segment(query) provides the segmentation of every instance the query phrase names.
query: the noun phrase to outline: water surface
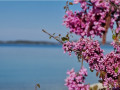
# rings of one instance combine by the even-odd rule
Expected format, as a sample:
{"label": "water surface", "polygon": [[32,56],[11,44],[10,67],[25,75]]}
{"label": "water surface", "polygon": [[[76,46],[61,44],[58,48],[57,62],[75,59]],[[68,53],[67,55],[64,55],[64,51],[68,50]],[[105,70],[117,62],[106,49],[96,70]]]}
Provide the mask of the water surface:
{"label": "water surface", "polygon": [[[34,88],[35,84],[39,83],[41,86],[40,90],[67,90],[66,86],[64,86],[64,80],[66,77],[66,71],[72,69],[70,68],[74,68],[77,72],[78,71],[80,67],[80,63],[78,62],[76,57],[75,55],[69,56],[67,55],[69,54],[64,54],[61,46],[55,46],[35,45],[0,45],[0,90],[34,90]],[[98,79],[95,75],[95,70],[92,74],[89,70],[89,68],[87,64],[85,62],[84,65],[88,70],[88,76],[86,79],[86,83],[91,83],[89,84],[95,83],[99,80]],[[109,46],[101,46],[104,50],[105,48],[105,53],[107,53],[111,51],[113,47]]]}

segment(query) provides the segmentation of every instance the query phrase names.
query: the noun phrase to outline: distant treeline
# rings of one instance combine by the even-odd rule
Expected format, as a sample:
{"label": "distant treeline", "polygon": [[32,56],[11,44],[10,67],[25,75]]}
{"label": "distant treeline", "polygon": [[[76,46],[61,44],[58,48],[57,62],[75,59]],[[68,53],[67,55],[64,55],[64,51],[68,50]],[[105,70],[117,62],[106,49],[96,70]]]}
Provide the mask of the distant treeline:
{"label": "distant treeline", "polygon": [[[22,40],[17,40],[15,41],[0,41],[0,44],[37,44],[41,45],[39,44],[46,45],[62,45],[59,43],[55,42],[41,41],[36,41]],[[106,42],[105,46],[106,45],[110,45],[111,42]],[[102,44],[101,40],[100,43],[101,44]]]}
{"label": "distant treeline", "polygon": [[22,40],[18,40],[16,41],[0,41],[0,44],[39,44],[52,45],[60,45],[60,43],[51,42],[45,41],[34,41]]}

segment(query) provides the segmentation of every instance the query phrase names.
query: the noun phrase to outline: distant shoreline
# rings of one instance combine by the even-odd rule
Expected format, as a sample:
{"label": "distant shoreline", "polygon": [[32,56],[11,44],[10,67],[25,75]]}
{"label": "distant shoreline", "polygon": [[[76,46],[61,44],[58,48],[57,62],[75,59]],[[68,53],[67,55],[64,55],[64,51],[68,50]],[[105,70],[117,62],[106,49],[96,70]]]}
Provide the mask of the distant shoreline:
{"label": "distant shoreline", "polygon": [[[37,41],[23,40],[18,40],[14,41],[0,41],[0,45],[7,44],[12,45],[10,44],[18,45],[22,45],[20,44],[25,45],[63,45],[60,43],[55,42],[41,41]],[[106,45],[110,45],[110,42],[106,42],[105,46]],[[102,45],[102,42],[99,43]]]}
{"label": "distant shoreline", "polygon": [[0,41],[0,44],[13,44],[18,45],[18,44],[31,45],[62,45],[59,43],[52,42],[44,41],[30,41],[24,40],[26,41],[21,40],[17,40],[15,41]]}

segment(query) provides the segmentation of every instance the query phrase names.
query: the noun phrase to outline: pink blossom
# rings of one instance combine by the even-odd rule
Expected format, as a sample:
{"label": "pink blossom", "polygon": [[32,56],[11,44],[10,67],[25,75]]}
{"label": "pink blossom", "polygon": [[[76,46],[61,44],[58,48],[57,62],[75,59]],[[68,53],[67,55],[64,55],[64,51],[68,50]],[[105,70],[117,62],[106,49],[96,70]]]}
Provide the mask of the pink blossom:
{"label": "pink blossom", "polygon": [[69,75],[66,79],[65,82],[65,84],[68,88],[68,90],[89,90],[89,85],[85,85],[84,83],[85,83],[84,79],[85,81],[85,76],[87,76],[87,68],[86,70],[83,66],[82,69],[80,69],[79,73],[75,73],[73,68],[72,70],[71,70],[66,73]]}

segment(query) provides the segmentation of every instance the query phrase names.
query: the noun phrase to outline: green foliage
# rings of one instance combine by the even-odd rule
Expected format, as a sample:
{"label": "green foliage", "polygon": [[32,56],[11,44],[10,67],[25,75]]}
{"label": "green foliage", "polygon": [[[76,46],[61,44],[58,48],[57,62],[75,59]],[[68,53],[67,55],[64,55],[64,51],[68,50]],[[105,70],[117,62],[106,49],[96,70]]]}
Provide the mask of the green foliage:
{"label": "green foliage", "polygon": [[61,34],[57,35],[60,36],[61,36]]}
{"label": "green foliage", "polygon": [[117,39],[116,38],[116,34],[113,34],[112,37],[113,40]]}
{"label": "green foliage", "polygon": [[55,35],[55,33],[52,34]]}
{"label": "green foliage", "polygon": [[74,37],[69,33],[67,33],[66,36],[62,37],[61,38],[61,39],[63,42],[68,41],[70,41],[70,37]]}
{"label": "green foliage", "polygon": [[117,73],[119,69],[118,70],[118,66],[115,70],[115,73]]}
{"label": "green foliage", "polygon": [[54,32],[52,35],[50,35],[49,39],[53,38],[63,42],[69,41],[71,36],[71,38],[73,38],[72,33],[67,33],[64,37],[63,35],[63,38],[61,34],[56,35]]}
{"label": "green foliage", "polygon": [[70,40],[66,37],[62,37],[62,39],[61,37],[62,41],[68,41]]}
{"label": "green foliage", "polygon": [[51,36],[48,38],[51,39]]}
{"label": "green foliage", "polygon": [[69,10],[69,5],[73,5],[73,3],[68,1],[67,0],[65,7],[64,5],[65,12]]}
{"label": "green foliage", "polygon": [[103,80],[98,80],[98,82],[103,83]]}
{"label": "green foliage", "polygon": [[40,84],[36,84],[38,88],[40,88]]}

